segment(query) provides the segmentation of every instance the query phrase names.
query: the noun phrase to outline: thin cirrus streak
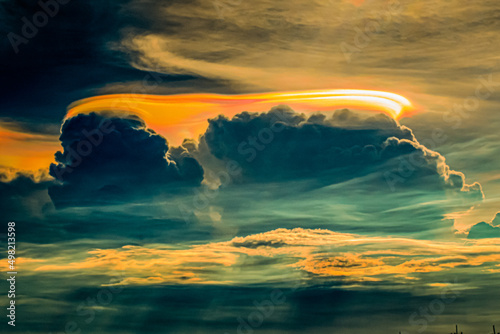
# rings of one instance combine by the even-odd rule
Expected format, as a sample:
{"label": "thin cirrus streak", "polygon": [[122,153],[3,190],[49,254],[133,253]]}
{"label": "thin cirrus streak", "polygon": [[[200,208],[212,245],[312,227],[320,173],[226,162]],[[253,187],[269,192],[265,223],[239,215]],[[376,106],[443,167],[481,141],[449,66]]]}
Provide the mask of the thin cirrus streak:
{"label": "thin cirrus streak", "polygon": [[211,94],[153,95],[129,94],[117,94],[97,96],[77,101],[68,107],[67,118],[92,112],[115,111],[122,111],[139,116],[152,128],[167,137],[169,141],[178,144],[185,138],[195,138],[206,129],[206,120],[221,114],[228,116],[232,116],[243,111],[254,112],[260,112],[268,110],[276,105],[285,104],[300,112],[330,111],[340,108],[349,108],[386,113],[396,119],[413,109],[411,102],[403,96],[394,93],[370,90],[342,89],[334,90],[287,92],[229,95]]}

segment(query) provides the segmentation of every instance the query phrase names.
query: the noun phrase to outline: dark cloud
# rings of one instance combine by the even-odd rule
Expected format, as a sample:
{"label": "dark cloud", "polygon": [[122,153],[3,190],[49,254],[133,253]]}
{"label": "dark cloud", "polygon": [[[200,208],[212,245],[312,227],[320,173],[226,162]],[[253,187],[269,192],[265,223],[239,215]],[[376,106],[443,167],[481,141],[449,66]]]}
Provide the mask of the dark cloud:
{"label": "dark cloud", "polygon": [[500,213],[497,213],[494,219],[490,223],[485,222],[481,222],[473,226],[470,230],[468,237],[470,239],[496,238],[500,238]]}
{"label": "dark cloud", "polygon": [[209,126],[206,133],[202,136],[198,153],[203,161],[208,161],[206,151],[222,161],[234,161],[242,167],[240,182],[261,182],[280,181],[304,178],[313,178],[329,184],[343,181],[372,174],[380,174],[376,180],[388,183],[391,188],[400,185],[424,186],[428,189],[453,189],[470,193],[479,198],[483,198],[480,184],[467,185],[463,174],[452,170],[446,165],[444,157],[420,144],[414,136],[411,130],[385,115],[368,116],[354,113],[348,110],[337,111],[330,117],[320,114],[308,116],[296,113],[284,105],[262,114],[242,112],[231,119],[222,116],[209,120]]}
{"label": "dark cloud", "polygon": [[40,171],[31,173],[4,169],[0,173],[0,210],[6,219],[11,221],[14,220],[24,219],[29,216],[38,216],[48,209],[52,208],[52,204],[47,194],[47,188],[54,183],[46,171]]}
{"label": "dark cloud", "polygon": [[287,244],[281,241],[273,240],[246,240],[242,242],[234,242],[231,244],[235,247],[240,247],[247,248],[256,249],[260,247],[268,247],[279,248],[287,245]]}
{"label": "dark cloud", "polygon": [[27,133],[38,135],[38,134],[45,135],[53,136],[55,138],[59,135],[60,131],[60,124],[56,123],[48,123],[42,121],[38,122],[32,119],[22,119],[2,118],[2,127],[6,128],[6,129],[18,132]]}
{"label": "dark cloud", "polygon": [[182,147],[169,149],[166,139],[147,128],[144,122],[137,117],[123,118],[93,114],[79,115],[64,122],[60,138],[64,151],[55,153],[56,164],[50,165],[50,174],[62,184],[49,188],[49,193],[56,206],[76,204],[80,205],[93,204],[105,204],[117,199],[126,199],[128,195],[147,195],[172,192],[185,186],[199,185],[203,178],[203,170],[199,163]]}
{"label": "dark cloud", "polygon": [[[0,118],[12,118],[36,125],[43,124],[47,126],[57,125],[64,116],[68,105],[76,100],[99,94],[99,89],[105,87],[108,93],[117,93],[109,87],[117,84],[132,83],[125,88],[121,86],[118,92],[133,93],[157,93],[152,84],[146,87],[141,83],[145,78],[153,82],[149,73],[135,68],[128,63],[131,56],[126,50],[118,50],[111,46],[121,40],[123,31],[133,27],[139,31],[151,29],[155,22],[151,21],[147,11],[155,12],[149,5],[140,10],[135,6],[128,6],[135,1],[128,0],[80,1],[21,1],[7,0],[0,3],[0,29],[2,36],[0,43],[0,61],[5,64],[0,71],[8,84],[3,85],[0,91]],[[155,78],[160,87],[174,85],[189,90],[195,83],[187,82],[198,78],[187,75],[172,75],[155,73]],[[48,17],[46,24],[32,25],[35,17],[43,18],[43,14]],[[201,85],[209,86],[208,81],[202,81]],[[49,3],[48,7],[39,3]]]}
{"label": "dark cloud", "polygon": [[[83,211],[78,207],[68,207],[61,210],[55,210],[53,200],[60,206],[71,204],[79,205],[80,197],[74,194],[69,194],[67,199],[64,203],[59,197],[51,199],[47,190],[57,184],[57,180],[50,176],[47,170],[42,170],[35,173],[30,173],[16,170],[2,169],[0,173],[0,211],[5,221],[16,221],[16,229],[23,241],[34,245],[43,244],[59,245],[62,240],[71,243],[68,247],[72,249],[83,247],[83,252],[94,246],[94,242],[104,242],[109,246],[121,247],[126,244],[147,243],[173,243],[185,240],[192,242],[196,240],[209,240],[212,236],[213,230],[212,226],[199,226],[195,229],[191,229],[180,215],[176,200],[182,200],[182,193],[178,193],[175,202],[170,196],[164,200],[157,198],[153,202],[148,195],[143,199],[148,201],[137,206],[135,202],[131,201],[112,207],[106,207],[98,206],[88,207]],[[124,193],[123,199],[137,199]],[[81,205],[92,204],[89,199],[82,201]],[[26,253],[31,249],[37,249],[36,246],[23,248]],[[172,191],[172,184],[168,184],[165,191]],[[90,243],[79,244],[78,239],[86,240]],[[158,189],[151,189],[151,193],[159,193]],[[39,252],[34,250],[33,256],[40,256]],[[141,226],[141,231],[137,231],[136,226]],[[49,254],[45,248],[44,255]],[[99,197],[94,200],[98,204]],[[77,195],[78,189],[74,189]],[[189,194],[188,199],[193,196]],[[109,201],[114,197],[109,197]]]}

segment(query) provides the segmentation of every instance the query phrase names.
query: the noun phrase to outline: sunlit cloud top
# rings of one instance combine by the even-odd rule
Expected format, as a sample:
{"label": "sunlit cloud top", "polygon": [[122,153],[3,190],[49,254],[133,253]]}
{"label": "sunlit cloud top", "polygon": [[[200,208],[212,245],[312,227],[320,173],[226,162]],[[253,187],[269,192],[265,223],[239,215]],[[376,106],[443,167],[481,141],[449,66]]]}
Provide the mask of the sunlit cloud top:
{"label": "sunlit cloud top", "polygon": [[203,132],[206,126],[206,119],[222,114],[226,116],[232,116],[243,111],[254,112],[260,112],[265,111],[277,105],[285,104],[298,111],[303,112],[330,111],[341,108],[348,108],[385,113],[396,119],[413,109],[412,103],[404,97],[394,93],[369,90],[339,89],[335,90],[286,92],[231,95],[208,94],[160,95],[115,94],[92,97],[78,101],[69,106],[66,118],[72,117],[78,114],[94,112],[111,111],[124,111],[141,117],[150,127],[167,136],[170,141],[177,142],[187,137],[195,137]]}

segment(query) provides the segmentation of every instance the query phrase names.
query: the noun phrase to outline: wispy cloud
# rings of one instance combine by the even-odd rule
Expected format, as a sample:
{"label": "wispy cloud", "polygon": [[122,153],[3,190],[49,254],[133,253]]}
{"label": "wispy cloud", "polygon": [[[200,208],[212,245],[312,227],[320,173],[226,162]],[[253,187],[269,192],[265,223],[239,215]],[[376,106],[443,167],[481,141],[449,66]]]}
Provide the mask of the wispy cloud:
{"label": "wispy cloud", "polygon": [[[318,280],[356,284],[363,282],[383,281],[395,284],[415,284],[414,280],[422,280],[422,284],[434,283],[432,273],[447,272],[452,275],[457,270],[473,270],[476,274],[495,271],[500,260],[500,248],[494,240],[465,243],[461,242],[445,242],[383,237],[367,237],[359,235],[333,232],[328,230],[295,228],[297,229],[280,229],[221,242],[213,242],[191,246],[153,245],[138,246],[130,245],[115,249],[96,249],[88,252],[87,259],[73,261],[72,256],[43,259],[20,259],[19,264],[25,274],[39,272],[69,275],[74,272],[82,272],[88,275],[104,274],[119,271],[124,273],[125,279],[117,284],[128,285],[172,284],[271,284],[284,280],[299,281],[314,285]],[[252,275],[256,269],[261,275]]]}

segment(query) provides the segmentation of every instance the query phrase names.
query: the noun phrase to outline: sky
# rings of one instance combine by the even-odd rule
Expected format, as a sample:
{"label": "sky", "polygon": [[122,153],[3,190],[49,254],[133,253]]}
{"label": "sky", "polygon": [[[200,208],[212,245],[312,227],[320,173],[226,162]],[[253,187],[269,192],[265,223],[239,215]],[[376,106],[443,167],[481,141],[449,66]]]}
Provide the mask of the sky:
{"label": "sky", "polygon": [[[495,322],[500,329],[497,286],[500,273],[500,141],[498,130],[500,123],[500,4],[496,1],[327,0],[317,1],[221,0],[163,1],[137,0],[72,1],[64,0],[20,1],[4,0],[0,2],[1,53],[0,126],[0,202],[2,247],[6,250],[7,222],[16,223],[16,326],[2,324],[5,333],[214,333],[227,334],[358,333],[451,333],[457,325],[465,333],[491,333]],[[0,297],[2,305],[9,304],[5,280]],[[3,251],[1,267],[8,272],[7,253]]]}

